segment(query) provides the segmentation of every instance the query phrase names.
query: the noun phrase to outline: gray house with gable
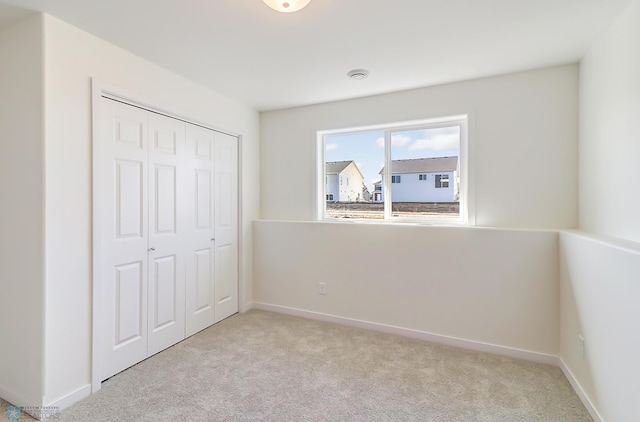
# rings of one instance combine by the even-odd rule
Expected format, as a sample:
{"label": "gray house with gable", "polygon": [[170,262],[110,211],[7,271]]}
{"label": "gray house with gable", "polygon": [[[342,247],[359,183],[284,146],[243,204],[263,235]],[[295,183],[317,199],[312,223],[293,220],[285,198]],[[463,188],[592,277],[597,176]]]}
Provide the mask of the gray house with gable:
{"label": "gray house with gable", "polygon": [[[392,160],[391,175],[392,198],[393,202],[443,202],[447,203],[459,201],[459,156],[441,157],[414,159]],[[374,197],[380,201],[384,201],[384,167],[379,173],[382,177],[379,194]]]}

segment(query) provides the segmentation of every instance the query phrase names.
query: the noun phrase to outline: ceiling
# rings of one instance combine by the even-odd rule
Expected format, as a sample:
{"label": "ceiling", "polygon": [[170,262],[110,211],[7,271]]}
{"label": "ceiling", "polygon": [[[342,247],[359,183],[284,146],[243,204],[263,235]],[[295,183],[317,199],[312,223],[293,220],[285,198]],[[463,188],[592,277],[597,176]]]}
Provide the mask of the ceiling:
{"label": "ceiling", "polygon": [[[303,11],[287,14],[272,11],[260,0],[0,0],[0,26],[11,24],[27,12],[14,6],[47,13],[132,52],[213,90],[261,111],[359,97],[578,61],[594,40],[624,9],[630,0],[314,0]],[[372,73],[366,80],[356,81],[346,78],[347,71],[363,67]]]}

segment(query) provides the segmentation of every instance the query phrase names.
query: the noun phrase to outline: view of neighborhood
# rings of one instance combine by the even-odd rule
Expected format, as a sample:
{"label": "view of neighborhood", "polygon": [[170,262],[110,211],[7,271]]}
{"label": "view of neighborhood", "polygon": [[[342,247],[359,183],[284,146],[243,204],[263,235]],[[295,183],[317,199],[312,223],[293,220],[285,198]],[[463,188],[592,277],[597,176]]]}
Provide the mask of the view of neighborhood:
{"label": "view of neighborhood", "polygon": [[[459,215],[460,188],[459,127],[440,128],[395,132],[391,136],[391,178],[390,183],[392,216],[412,216]],[[325,136],[325,186],[326,216],[332,218],[383,218],[385,198],[384,132],[357,133]]]}
{"label": "view of neighborhood", "polygon": [[[397,160],[392,161],[392,208],[395,213],[415,215],[459,214],[459,204],[458,157],[437,157],[432,158]],[[374,190],[370,192],[355,161],[326,162],[326,183],[325,190],[328,215],[332,217],[371,218],[382,218],[384,202],[384,168],[380,170],[381,180],[374,183]]]}

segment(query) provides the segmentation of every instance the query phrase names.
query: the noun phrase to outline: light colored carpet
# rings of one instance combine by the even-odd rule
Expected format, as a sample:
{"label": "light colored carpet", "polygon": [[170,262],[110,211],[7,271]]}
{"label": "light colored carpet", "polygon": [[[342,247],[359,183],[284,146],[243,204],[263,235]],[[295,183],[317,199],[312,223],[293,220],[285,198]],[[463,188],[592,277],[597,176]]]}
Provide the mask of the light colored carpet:
{"label": "light colored carpet", "polygon": [[57,421],[351,421],[545,421],[572,422],[592,420],[560,370],[556,367],[432,344],[417,340],[255,310],[236,315],[133,367],[104,382],[101,390],[87,399],[63,411]]}
{"label": "light colored carpet", "polygon": [[[9,421],[13,422],[14,420],[22,422],[30,421],[34,421],[36,420],[29,415],[22,412],[16,413],[15,409],[11,411],[9,409],[12,405],[0,398],[0,421]],[[14,418],[19,415],[17,419]]]}

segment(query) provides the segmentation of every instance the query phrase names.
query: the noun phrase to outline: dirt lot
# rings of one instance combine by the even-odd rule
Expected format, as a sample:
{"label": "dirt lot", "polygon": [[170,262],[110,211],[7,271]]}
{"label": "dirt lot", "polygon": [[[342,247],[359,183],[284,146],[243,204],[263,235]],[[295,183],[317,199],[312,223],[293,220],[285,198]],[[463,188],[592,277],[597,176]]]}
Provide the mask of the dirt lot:
{"label": "dirt lot", "polygon": [[[382,203],[367,203],[361,202],[359,203],[327,203],[327,216],[334,218],[363,218],[382,219],[384,207]],[[393,203],[392,210],[394,216],[410,217],[415,216],[440,215],[450,215],[459,213],[459,203]]]}

